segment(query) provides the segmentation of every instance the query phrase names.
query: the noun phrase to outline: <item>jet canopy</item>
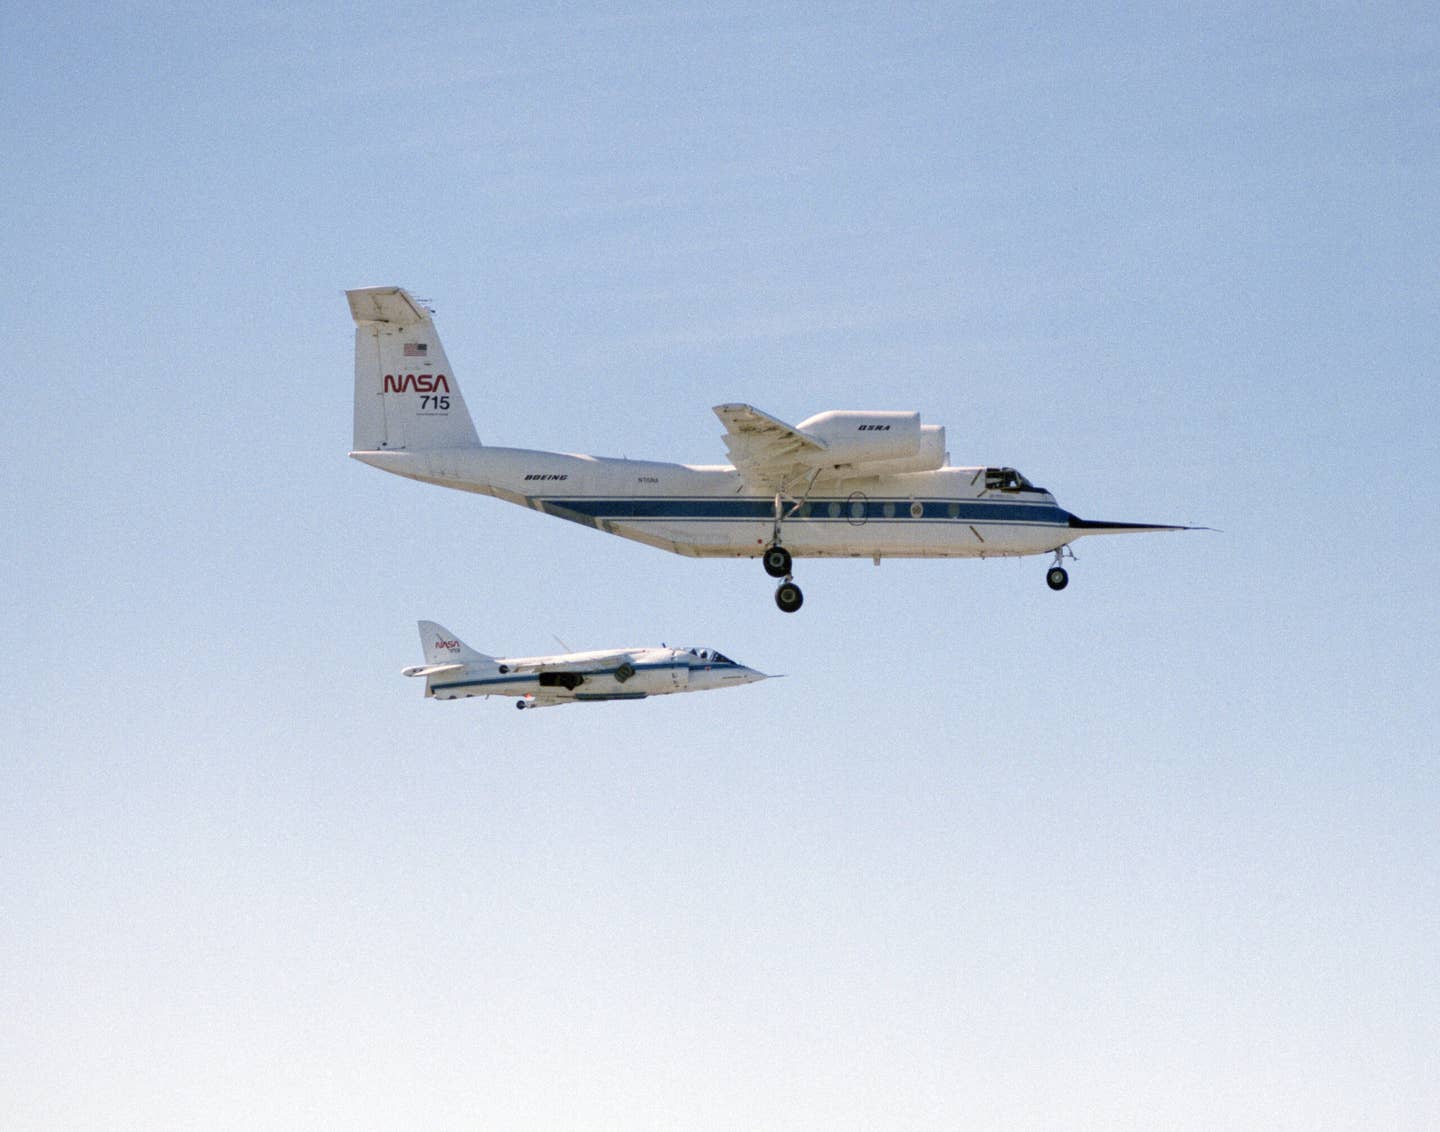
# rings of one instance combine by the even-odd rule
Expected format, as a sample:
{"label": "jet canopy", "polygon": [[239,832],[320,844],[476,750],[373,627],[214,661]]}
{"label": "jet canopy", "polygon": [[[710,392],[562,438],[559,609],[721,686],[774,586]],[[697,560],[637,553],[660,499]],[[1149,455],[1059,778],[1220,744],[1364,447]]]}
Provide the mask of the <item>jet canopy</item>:
{"label": "jet canopy", "polygon": [[704,662],[715,664],[735,665],[737,663],[716,650],[703,647],[682,647],[680,650]]}

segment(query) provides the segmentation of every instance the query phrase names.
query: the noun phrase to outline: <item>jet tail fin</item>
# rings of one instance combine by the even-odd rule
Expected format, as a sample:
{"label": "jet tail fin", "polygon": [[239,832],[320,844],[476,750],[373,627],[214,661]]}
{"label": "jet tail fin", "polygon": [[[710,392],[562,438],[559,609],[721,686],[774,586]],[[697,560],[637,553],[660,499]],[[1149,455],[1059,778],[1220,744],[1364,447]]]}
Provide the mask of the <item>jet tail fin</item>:
{"label": "jet tail fin", "polygon": [[493,663],[495,658],[479,652],[466,645],[447,629],[435,622],[422,620],[417,623],[427,666],[478,664]]}

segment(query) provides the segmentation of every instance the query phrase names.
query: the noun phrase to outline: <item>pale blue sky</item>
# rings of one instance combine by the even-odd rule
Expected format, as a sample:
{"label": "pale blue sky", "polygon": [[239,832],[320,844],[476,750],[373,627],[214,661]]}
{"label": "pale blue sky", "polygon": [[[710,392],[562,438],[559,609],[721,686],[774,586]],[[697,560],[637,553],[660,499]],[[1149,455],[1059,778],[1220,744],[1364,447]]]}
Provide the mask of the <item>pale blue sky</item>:
{"label": "pale blue sky", "polygon": [[[47,4],[9,12],[3,81],[4,373],[13,427],[3,476],[6,675],[0,693],[0,1125],[78,1127],[989,1128],[1433,1127],[1440,1122],[1440,720],[1436,644],[1440,23],[1429,5],[1025,7],[375,5],[253,8]],[[1013,463],[1084,517],[1210,524],[1224,532],[1082,541],[1064,594],[1044,588],[1044,562],[802,562],[803,612],[780,615],[758,562],[693,562],[494,502],[391,478],[349,461],[352,329],[342,290],[388,282],[428,298],[485,442],[705,462],[724,459],[713,403],[745,400],[792,421],[827,408],[915,409],[946,428],[956,463]],[[784,679],[727,693],[521,714],[504,701],[434,704],[397,673],[418,660],[421,616],[494,653],[682,641],[709,644]]]}

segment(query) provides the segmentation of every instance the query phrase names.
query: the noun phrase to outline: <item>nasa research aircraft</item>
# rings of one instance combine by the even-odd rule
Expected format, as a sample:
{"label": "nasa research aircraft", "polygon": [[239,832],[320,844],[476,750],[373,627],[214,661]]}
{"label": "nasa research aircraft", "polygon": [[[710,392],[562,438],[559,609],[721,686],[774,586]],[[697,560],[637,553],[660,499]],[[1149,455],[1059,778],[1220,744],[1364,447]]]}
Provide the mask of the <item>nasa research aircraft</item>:
{"label": "nasa research aircraft", "polygon": [[397,475],[496,498],[689,557],[761,557],[766,573],[779,580],[774,601],[785,612],[798,611],[804,598],[791,573],[795,557],[941,558],[985,558],[1053,554],[1045,580],[1057,592],[1069,583],[1064,561],[1074,540],[1085,535],[1197,529],[1185,526],[1084,520],[1059,507],[1053,496],[1011,467],[948,467],[944,427],[921,423],[919,412],[827,411],[792,426],[744,403],[715,405],[732,464],[692,465],[482,446],[427,307],[397,286],[352,289],[346,293],[356,326],[353,458]]}
{"label": "nasa research aircraft", "polygon": [[496,695],[517,697],[516,708],[528,709],[571,703],[643,699],[650,696],[717,689],[773,678],[741,665],[710,648],[633,648],[517,658],[490,657],[472,649],[439,624],[422,620],[418,624],[426,664],[402,669],[405,676],[426,678],[425,697],[443,700]]}

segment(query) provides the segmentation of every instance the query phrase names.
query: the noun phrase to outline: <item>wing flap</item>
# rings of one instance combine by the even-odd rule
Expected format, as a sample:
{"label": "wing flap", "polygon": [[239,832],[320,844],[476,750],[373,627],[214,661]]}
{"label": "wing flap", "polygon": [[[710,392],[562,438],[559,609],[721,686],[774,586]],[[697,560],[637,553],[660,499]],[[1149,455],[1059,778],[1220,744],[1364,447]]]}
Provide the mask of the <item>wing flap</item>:
{"label": "wing flap", "polygon": [[828,447],[825,442],[750,405],[733,403],[713,407],[713,411],[726,428],[724,441],[732,462],[749,486],[775,491],[786,481],[814,467],[817,459]]}

